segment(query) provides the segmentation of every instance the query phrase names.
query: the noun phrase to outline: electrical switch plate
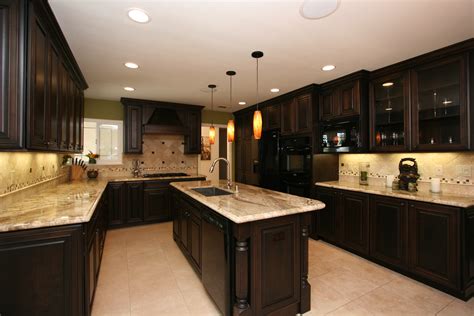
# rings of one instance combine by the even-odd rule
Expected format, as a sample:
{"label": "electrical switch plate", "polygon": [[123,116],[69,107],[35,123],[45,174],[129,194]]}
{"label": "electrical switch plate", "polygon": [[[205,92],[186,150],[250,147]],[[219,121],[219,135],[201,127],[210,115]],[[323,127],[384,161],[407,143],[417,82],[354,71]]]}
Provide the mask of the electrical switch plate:
{"label": "electrical switch plate", "polygon": [[436,165],[435,168],[435,176],[443,176],[443,166],[441,165]]}
{"label": "electrical switch plate", "polygon": [[461,168],[461,175],[464,177],[471,177],[472,175],[472,169],[470,165],[462,165]]}

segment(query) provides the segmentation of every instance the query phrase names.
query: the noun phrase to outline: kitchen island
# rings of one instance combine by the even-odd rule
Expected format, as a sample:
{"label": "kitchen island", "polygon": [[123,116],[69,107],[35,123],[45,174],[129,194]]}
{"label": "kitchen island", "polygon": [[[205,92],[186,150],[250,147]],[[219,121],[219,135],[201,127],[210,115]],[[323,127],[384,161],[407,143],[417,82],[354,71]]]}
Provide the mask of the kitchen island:
{"label": "kitchen island", "polygon": [[237,193],[234,186],[231,190],[226,190],[226,181],[192,181],[184,183],[171,183],[173,190],[173,238],[201,278],[204,286],[224,315],[293,315],[310,311],[310,285],[308,281],[308,241],[311,212],[322,209],[326,206],[318,201],[238,183]]}

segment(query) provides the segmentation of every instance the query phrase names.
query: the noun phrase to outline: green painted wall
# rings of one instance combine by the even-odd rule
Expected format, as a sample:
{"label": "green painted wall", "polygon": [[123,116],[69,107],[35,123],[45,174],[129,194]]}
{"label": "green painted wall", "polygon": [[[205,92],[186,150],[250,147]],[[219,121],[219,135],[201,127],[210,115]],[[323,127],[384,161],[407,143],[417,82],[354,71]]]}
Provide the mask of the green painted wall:
{"label": "green painted wall", "polygon": [[[95,99],[86,98],[84,108],[85,114],[83,115],[87,118],[98,119],[123,120],[124,119],[123,106],[119,101],[115,101]],[[232,113],[214,111],[202,110],[202,123],[208,123],[221,124],[226,125],[229,119],[233,117]]]}
{"label": "green painted wall", "polygon": [[115,101],[95,99],[90,99],[86,98],[84,102],[84,114],[85,118],[99,119],[122,120],[124,119],[123,106],[119,101]]}
{"label": "green painted wall", "polygon": [[227,125],[228,120],[233,117],[233,113],[215,111],[203,110],[202,113],[202,123],[210,123]]}

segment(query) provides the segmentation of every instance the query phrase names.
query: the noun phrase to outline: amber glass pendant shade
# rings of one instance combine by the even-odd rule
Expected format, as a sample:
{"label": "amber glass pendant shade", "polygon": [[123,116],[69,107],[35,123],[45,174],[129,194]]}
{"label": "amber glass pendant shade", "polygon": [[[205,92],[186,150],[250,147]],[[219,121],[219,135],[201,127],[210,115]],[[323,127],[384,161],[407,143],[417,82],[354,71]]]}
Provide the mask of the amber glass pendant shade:
{"label": "amber glass pendant shade", "polygon": [[216,131],[214,126],[211,126],[209,130],[209,140],[211,145],[215,144]]}
{"label": "amber glass pendant shade", "polygon": [[260,110],[256,110],[254,113],[253,120],[253,130],[254,138],[258,140],[261,138],[262,130],[262,115]]}
{"label": "amber glass pendant shade", "polygon": [[235,138],[235,129],[234,120],[230,119],[227,124],[227,141],[229,142],[233,142]]}

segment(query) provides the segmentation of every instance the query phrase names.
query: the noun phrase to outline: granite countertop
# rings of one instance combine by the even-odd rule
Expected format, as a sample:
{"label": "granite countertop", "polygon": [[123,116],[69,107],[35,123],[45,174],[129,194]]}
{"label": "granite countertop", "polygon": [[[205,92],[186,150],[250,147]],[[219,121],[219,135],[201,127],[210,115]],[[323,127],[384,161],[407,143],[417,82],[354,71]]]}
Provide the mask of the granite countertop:
{"label": "granite countertop", "polygon": [[179,182],[171,183],[172,186],[184,193],[193,199],[205,205],[216,212],[236,223],[242,223],[288,215],[318,210],[324,208],[325,204],[316,200],[296,196],[248,185],[237,183],[239,192],[228,195],[216,196],[207,197],[191,189],[193,188],[214,186],[226,190],[226,181],[220,181],[201,181]]}
{"label": "granite countertop", "polygon": [[330,181],[328,182],[318,182],[314,185],[319,186],[360,192],[398,198],[427,202],[465,208],[474,206],[474,197],[440,193],[422,192],[411,192],[400,190],[393,190],[384,186],[362,185],[350,182]]}
{"label": "granite countertop", "polygon": [[113,177],[103,178],[106,179],[110,182],[132,181],[147,181],[172,180],[187,179],[204,178],[205,180],[206,176],[205,175],[195,174],[192,174],[184,176],[160,177],[135,177],[129,176],[117,177]]}
{"label": "granite countertop", "polygon": [[37,190],[32,190],[24,193],[20,199],[9,202],[0,199],[0,232],[20,230],[82,223],[90,221],[99,200],[106,187],[109,182],[128,181],[142,181],[165,180],[204,178],[206,177],[202,175],[188,175],[190,176],[162,178],[144,178],[122,177],[101,178],[90,180],[82,180],[63,183],[45,189]]}

